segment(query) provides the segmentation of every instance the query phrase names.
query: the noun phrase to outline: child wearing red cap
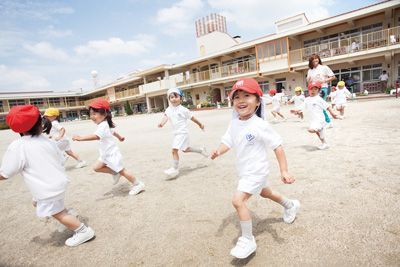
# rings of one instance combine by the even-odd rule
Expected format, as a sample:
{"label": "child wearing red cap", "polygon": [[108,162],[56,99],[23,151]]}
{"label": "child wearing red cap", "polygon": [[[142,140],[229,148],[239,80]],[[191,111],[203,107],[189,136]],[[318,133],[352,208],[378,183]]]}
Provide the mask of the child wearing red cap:
{"label": "child wearing red cap", "polygon": [[311,133],[315,133],[319,138],[322,144],[317,149],[323,150],[329,148],[329,147],[326,141],[325,132],[325,127],[327,123],[325,119],[324,112],[322,111],[327,110],[331,114],[333,118],[337,119],[337,115],[333,111],[329,105],[319,96],[319,92],[321,88],[321,83],[317,82],[313,82],[308,85],[309,95],[305,100],[305,104],[306,108],[309,112],[310,116],[310,125],[308,131]]}
{"label": "child wearing red cap", "polygon": [[290,184],[294,182],[294,178],[288,173],[286,157],[282,145],[282,139],[263,118],[262,106],[263,108],[262,92],[256,80],[251,78],[242,78],[232,87],[231,98],[233,102],[234,115],[227,131],[222,138],[222,142],[217,150],[212,151],[211,160],[225,153],[231,148],[236,148],[237,167],[239,179],[237,190],[233,197],[232,203],[236,210],[240,221],[242,235],[238,240],[236,246],[231,250],[230,254],[235,257],[241,259],[246,258],[254,252],[257,246],[252,231],[252,222],[249,210],[245,204],[252,195],[257,194],[264,198],[268,198],[280,204],[284,207],[284,213],[283,218],[284,222],[289,223],[293,222],[300,207],[299,200],[291,200],[271,190],[267,183],[267,177],[269,173],[269,163],[267,157],[268,152],[267,147],[274,150],[280,169],[282,182],[286,184]]}
{"label": "child wearing red cap", "polygon": [[179,88],[172,88],[167,91],[167,95],[170,105],[165,111],[161,121],[158,125],[159,128],[162,128],[170,119],[173,129],[174,138],[173,136],[172,150],[173,162],[172,167],[164,171],[168,179],[177,177],[179,174],[178,165],[179,167],[179,150],[185,153],[191,152],[200,154],[206,157],[208,156],[204,147],[200,148],[189,147],[189,133],[187,123],[188,119],[192,121],[198,125],[200,129],[204,130],[204,125],[194,117],[190,111],[186,108],[181,105],[181,101],[182,93]]}
{"label": "child wearing red cap", "polygon": [[44,131],[50,138],[56,142],[59,149],[76,160],[77,162],[74,168],[82,168],[88,165],[85,161],[80,159],[79,155],[72,151],[69,138],[65,135],[66,131],[64,127],[59,123],[59,119],[60,113],[58,109],[54,108],[47,108],[43,116],[44,118],[43,126],[44,124]]}
{"label": "child wearing red cap", "polygon": [[114,185],[118,183],[120,176],[122,176],[132,183],[132,187],[128,194],[132,195],[136,195],[143,191],[145,186],[143,182],[139,181],[129,172],[123,167],[122,156],[118,147],[113,137],[116,137],[121,142],[126,139],[111,128],[116,128],[112,120],[109,101],[101,98],[92,101],[92,102],[89,106],[90,117],[93,122],[98,125],[95,134],[83,136],[75,135],[73,138],[74,141],[88,141],[99,140],[99,146],[100,156],[94,167],[95,172],[107,173],[112,175],[114,183]]}
{"label": "child wearing red cap", "polygon": [[67,228],[74,231],[74,235],[65,241],[66,246],[77,246],[93,238],[95,234],[93,229],[80,222],[77,217],[68,213],[64,205],[64,197],[67,185],[69,181],[62,165],[63,156],[53,141],[41,134],[42,132],[42,119],[39,111],[36,106],[28,105],[18,106],[12,108],[6,118],[6,122],[14,132],[20,133],[21,138],[12,142],[9,146],[3,158],[2,164],[0,168],[0,180],[7,179],[19,173],[21,173],[32,195],[36,202],[36,213],[38,217],[47,217],[51,216],[57,220]]}
{"label": "child wearing red cap", "polygon": [[277,115],[279,115],[284,121],[285,119],[285,118],[280,112],[280,106],[281,96],[276,93],[278,92],[274,89],[270,89],[268,93],[272,97],[271,102],[272,106],[272,110],[271,112],[274,117],[274,122],[277,122]]}

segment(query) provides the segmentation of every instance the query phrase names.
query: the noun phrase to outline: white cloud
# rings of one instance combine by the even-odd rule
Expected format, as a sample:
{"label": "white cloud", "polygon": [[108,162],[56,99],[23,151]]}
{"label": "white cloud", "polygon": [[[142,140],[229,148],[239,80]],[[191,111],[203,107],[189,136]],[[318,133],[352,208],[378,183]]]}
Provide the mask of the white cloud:
{"label": "white cloud", "polygon": [[83,88],[81,89],[92,88],[93,86],[93,81],[91,80],[80,78],[82,79],[78,79],[71,82],[71,87],[73,90]]}
{"label": "white cloud", "polygon": [[10,68],[4,65],[0,65],[0,90],[5,91],[13,91],[30,90],[28,91],[36,90],[40,90],[49,89],[50,84],[47,79],[33,73],[20,69]]}
{"label": "white cloud", "polygon": [[156,16],[156,22],[162,27],[161,29],[165,34],[174,36],[192,31],[194,31],[194,21],[197,16],[202,13],[205,5],[202,0],[181,0],[181,1],[174,3],[171,7],[159,9]]}
{"label": "white cloud", "polygon": [[42,20],[48,20],[52,19],[55,15],[64,15],[71,14],[75,12],[73,8],[67,6],[63,6],[57,3],[46,2],[32,1],[4,0],[0,2],[0,14],[2,17],[21,18],[30,18]]}
{"label": "white cloud", "polygon": [[61,49],[55,48],[50,43],[44,42],[40,42],[34,45],[24,45],[25,50],[26,49],[35,55],[41,57],[53,60],[62,61],[70,60],[68,54]]}
{"label": "white cloud", "polygon": [[[232,23],[245,34],[246,30],[259,32],[264,32],[268,29],[274,28],[274,23],[279,20],[302,13],[306,13],[309,21],[315,21],[327,17],[329,14],[329,8],[333,3],[334,0],[312,0],[308,1],[288,0],[273,1],[255,0],[249,0],[245,1],[239,0],[208,0],[208,4],[215,10],[227,18],[229,32],[229,24]],[[239,33],[231,33],[235,35]]]}
{"label": "white cloud", "polygon": [[74,35],[73,34],[71,30],[60,30],[56,29],[53,25],[49,25],[45,30],[43,30],[39,32],[49,38],[55,37],[56,38],[61,38],[66,37]]}
{"label": "white cloud", "polygon": [[100,56],[123,55],[128,55],[135,56],[149,51],[149,48],[154,47],[155,37],[150,35],[146,35],[139,35],[133,40],[129,40],[125,41],[120,38],[112,37],[106,40],[96,40],[90,41],[85,45],[75,47],[75,51],[78,55],[83,56]]}

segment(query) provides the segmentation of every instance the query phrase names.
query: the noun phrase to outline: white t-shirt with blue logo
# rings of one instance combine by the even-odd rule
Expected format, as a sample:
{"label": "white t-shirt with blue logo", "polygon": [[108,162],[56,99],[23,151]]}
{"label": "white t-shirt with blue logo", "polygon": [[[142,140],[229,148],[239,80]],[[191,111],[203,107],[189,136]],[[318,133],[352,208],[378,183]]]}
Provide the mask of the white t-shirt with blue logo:
{"label": "white t-shirt with blue logo", "polygon": [[240,179],[250,179],[253,181],[261,182],[266,178],[269,172],[269,165],[267,155],[268,152],[267,147],[273,150],[282,144],[282,139],[272,128],[267,122],[255,115],[247,120],[239,120],[239,118],[234,118],[225,134],[222,138],[222,143],[231,148],[235,148],[236,152],[236,163],[238,172]]}
{"label": "white t-shirt with blue logo", "polygon": [[191,112],[186,108],[181,105],[179,105],[175,107],[171,105],[165,110],[165,114],[171,122],[173,128],[173,132],[175,135],[178,134],[188,134],[188,128],[187,121],[191,119],[193,116]]}

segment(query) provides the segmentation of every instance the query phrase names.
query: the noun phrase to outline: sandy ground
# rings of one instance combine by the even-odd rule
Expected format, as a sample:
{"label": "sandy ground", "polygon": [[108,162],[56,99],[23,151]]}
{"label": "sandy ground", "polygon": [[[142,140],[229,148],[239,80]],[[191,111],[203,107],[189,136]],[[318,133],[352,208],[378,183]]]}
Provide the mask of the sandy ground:
{"label": "sandy ground", "polygon": [[[96,230],[96,239],[73,249],[64,246],[64,240],[72,234],[69,230],[59,233],[55,221],[38,220],[31,204],[31,197],[20,175],[0,184],[0,266],[225,266],[229,265],[270,266],[333,266],[376,265],[400,266],[400,99],[388,99],[349,103],[346,120],[336,120],[334,128],[327,131],[327,139],[332,148],[325,151],[316,150],[317,138],[306,131],[307,121],[299,122],[289,114],[289,106],[282,107],[289,120],[272,125],[283,137],[290,170],[297,180],[293,185],[284,185],[280,180],[276,161],[271,153],[272,170],[269,178],[274,189],[290,197],[300,199],[302,207],[297,219],[292,225],[283,224],[281,206],[255,195],[249,201],[258,248],[256,253],[246,260],[235,260],[229,254],[240,232],[238,221],[230,199],[237,186],[233,151],[213,162],[196,154],[181,155],[181,174],[177,179],[166,181],[163,172],[171,163],[170,149],[171,137],[170,124],[160,130],[156,126],[162,114],[142,115],[115,119],[118,131],[126,137],[126,141],[119,144],[124,158],[125,166],[146,183],[146,191],[137,196],[128,196],[129,185],[125,180],[113,187],[110,175],[94,173],[90,167],[74,169],[74,159],[67,160],[66,169],[71,180],[65,204],[78,210],[80,218]],[[206,132],[200,131],[194,123],[190,124],[191,145],[196,146],[204,145],[210,150],[217,147],[231,117],[231,109],[194,112],[195,116],[206,125]],[[92,165],[98,157],[97,142],[73,143],[73,149]],[[92,133],[96,127],[91,121],[64,123],[68,135]],[[19,136],[9,131],[0,131],[0,156],[4,153],[8,144]]]}

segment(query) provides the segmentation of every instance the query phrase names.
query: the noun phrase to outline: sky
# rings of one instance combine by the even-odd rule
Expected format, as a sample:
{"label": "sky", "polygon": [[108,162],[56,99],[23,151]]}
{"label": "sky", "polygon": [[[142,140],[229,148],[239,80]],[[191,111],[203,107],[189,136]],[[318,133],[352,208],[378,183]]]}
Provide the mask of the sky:
{"label": "sky", "polygon": [[91,73],[95,70],[98,74],[98,85],[106,84],[132,71],[141,70],[163,64],[175,64],[198,57],[194,21],[211,13],[218,13],[226,16],[228,32],[231,36],[240,35],[245,42],[275,32],[275,21],[304,12],[311,22],[349,11],[378,2],[377,0],[281,0],[277,1],[263,0],[158,0],[151,1],[143,0],[105,0],[101,1],[87,0],[83,1],[73,0],[66,1],[18,0],[0,0],[0,92],[35,91],[49,90],[54,91],[87,91],[95,88]]}

